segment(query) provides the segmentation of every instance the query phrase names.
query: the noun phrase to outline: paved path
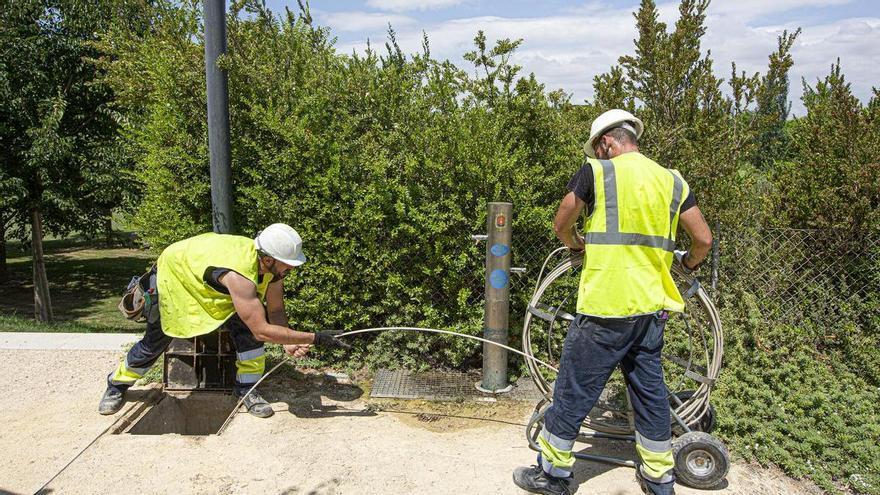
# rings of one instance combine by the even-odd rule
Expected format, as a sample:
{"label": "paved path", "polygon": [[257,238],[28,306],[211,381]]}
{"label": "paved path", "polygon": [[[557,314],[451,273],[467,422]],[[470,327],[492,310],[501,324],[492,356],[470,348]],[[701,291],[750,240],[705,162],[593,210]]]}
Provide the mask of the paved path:
{"label": "paved path", "polygon": [[139,340],[143,334],[117,334],[95,333],[50,333],[28,332],[0,332],[0,349],[5,350],[92,350],[99,351],[104,350],[119,351],[123,345],[133,343]]}
{"label": "paved path", "polygon": [[[104,434],[83,452],[105,429],[126,413],[103,417],[96,412],[107,374],[120,361],[121,351],[16,350],[0,350],[0,376],[8,377],[0,401],[0,453],[0,494],[30,495],[60,472],[47,487],[52,494],[140,493],[178,495],[246,494],[259,493],[294,495],[438,495],[461,494],[490,495],[526,495],[510,481],[513,468],[535,462],[524,438],[524,425],[531,412],[532,403],[450,403],[446,406],[414,400],[380,405],[367,399],[365,389],[317,372],[291,369],[271,376],[261,387],[277,413],[267,420],[239,413],[222,435],[138,434]],[[709,492],[677,486],[679,495],[784,495],[820,493],[782,476],[776,471],[735,463],[724,488]],[[580,461],[574,466],[579,495],[640,495],[632,469]],[[604,441],[577,445],[586,452],[635,458],[632,444]],[[145,397],[139,386],[128,395],[132,408]],[[56,344],[66,341],[64,334],[50,334],[49,341]],[[228,414],[225,406],[217,417],[219,424]],[[0,333],[0,341],[13,335]]]}

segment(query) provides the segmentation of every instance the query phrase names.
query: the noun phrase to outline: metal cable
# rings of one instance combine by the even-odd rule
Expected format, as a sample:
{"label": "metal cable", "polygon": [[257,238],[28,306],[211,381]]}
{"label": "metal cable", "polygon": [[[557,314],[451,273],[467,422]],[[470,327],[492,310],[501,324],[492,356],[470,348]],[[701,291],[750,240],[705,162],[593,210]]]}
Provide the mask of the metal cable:
{"label": "metal cable", "polygon": [[[719,314],[703,287],[699,286],[695,294],[696,299],[708,316],[713,336],[713,344],[711,353],[702,333],[704,356],[708,364],[706,374],[709,383],[701,382],[692,396],[673,409],[688,427],[696,425],[709,408],[709,399],[712,385],[719,375],[723,356],[723,334]],[[583,257],[572,257],[557,264],[543,279],[539,278],[529,304],[531,308],[537,307],[542,296],[555,281],[569,271],[578,268],[582,263]],[[588,417],[583,424],[594,430],[611,434],[633,434],[632,426],[625,427],[605,421]],[[526,362],[535,384],[547,400],[552,400],[552,386],[541,374],[533,359],[527,359]],[[533,314],[526,310],[523,324],[522,341],[523,350],[532,358],[531,326]],[[673,272],[686,282],[693,283],[694,278],[683,273],[677,265],[673,265]],[[550,253],[545,261],[545,265],[561,250],[557,249]],[[688,367],[693,359],[688,358]]]}
{"label": "metal cable", "polygon": [[245,399],[259,384],[279,367],[291,358],[288,356],[284,356],[286,357],[261,377],[240,399],[230,414],[221,426],[217,433],[218,437],[221,435]]}
{"label": "metal cable", "polygon": [[88,449],[93,445],[104,435],[110,430],[125,416],[123,415],[118,417],[108,426],[95,437],[84,447],[69,461],[36,491],[34,495],[41,495],[44,489],[72,464],[77,459]]}
{"label": "metal cable", "polygon": [[[503,344],[472,335],[446,330],[417,327],[378,327],[348,331],[335,336],[338,338],[367,333],[389,331],[408,331],[451,335],[475,340],[497,346],[524,357],[530,373],[538,388],[548,400],[552,399],[552,390],[541,374],[537,364],[542,365],[558,374],[558,368],[534,356],[531,349],[530,325],[532,313],[527,311],[525,317],[522,340],[523,344],[523,352]],[[706,347],[706,358],[710,365],[706,377],[714,382],[720,370],[723,348],[720,320],[717,311],[701,285],[696,293],[703,307],[709,315],[712,323],[714,340],[714,348],[711,357]],[[580,266],[582,258],[572,257],[560,263],[542,279],[543,273],[552,257],[568,248],[562,247],[554,250],[546,258],[541,268],[535,290],[529,304],[534,307],[551,284],[569,270]],[[688,426],[696,424],[708,409],[709,394],[711,386],[702,382],[692,396],[674,410]],[[286,357],[264,375],[244,394],[218,431],[218,436],[223,432],[245,399],[256,386],[291,358]],[[588,420],[584,423],[597,431],[615,434],[632,434],[632,429]],[[676,266],[672,269],[681,276],[687,278]]]}
{"label": "metal cable", "polygon": [[[337,338],[372,332],[389,331],[409,331],[445,334],[467,338],[498,346],[522,356],[528,360],[537,362],[556,372],[559,372],[555,367],[535,357],[513,348],[499,343],[476,336],[445,330],[415,327],[378,327],[355,330],[346,332],[336,335]],[[221,435],[247,396],[266,378],[282,365],[291,359],[288,355],[285,358],[261,377],[240,399],[230,414],[219,429],[217,435]]]}

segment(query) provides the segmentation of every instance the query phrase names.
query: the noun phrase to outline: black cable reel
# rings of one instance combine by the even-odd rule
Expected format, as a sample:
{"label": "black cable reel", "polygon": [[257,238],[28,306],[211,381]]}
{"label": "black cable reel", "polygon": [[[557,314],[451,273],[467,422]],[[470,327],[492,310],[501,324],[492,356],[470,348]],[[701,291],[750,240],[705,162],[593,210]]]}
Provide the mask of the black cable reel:
{"label": "black cable reel", "polygon": [[[671,313],[665,329],[663,359],[672,423],[675,469],[678,481],[694,488],[707,489],[719,485],[728,473],[730,465],[729,454],[725,445],[711,434],[716,422],[715,410],[710,403],[710,395],[720,371],[723,354],[723,335],[718,311],[697,278],[685,273],[675,264],[672,273],[686,304],[685,313]],[[522,346],[525,353],[558,367],[562,346],[568,326],[574,318],[582,255],[573,255],[564,247],[550,253],[544,262],[524,317]],[[596,438],[635,441],[634,418],[622,374],[619,370],[614,372],[596,405],[584,421],[578,440]],[[538,451],[537,438],[543,426],[543,415],[552,400],[556,372],[532,359],[525,359],[530,374],[544,398],[538,403],[526,429],[526,435],[531,447]],[[635,461],[603,456],[574,451],[575,458],[635,467]],[[544,275],[545,268],[554,258],[558,263]]]}

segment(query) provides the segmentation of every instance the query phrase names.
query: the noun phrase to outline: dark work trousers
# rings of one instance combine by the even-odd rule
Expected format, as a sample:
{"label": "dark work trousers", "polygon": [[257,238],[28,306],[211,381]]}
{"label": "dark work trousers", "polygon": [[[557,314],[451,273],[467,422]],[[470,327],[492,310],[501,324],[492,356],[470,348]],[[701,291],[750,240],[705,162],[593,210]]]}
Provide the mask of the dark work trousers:
{"label": "dark work trousers", "polygon": [[[121,391],[127,389],[138,378],[144,375],[171,343],[173,338],[163,333],[160,318],[153,323],[147,323],[147,327],[144,337],[131,348],[117,370],[108,376],[108,385]],[[238,355],[263,348],[263,343],[257,340],[238,315],[235,314],[220,327],[229,331],[231,339]],[[236,379],[236,388],[240,388],[248,384],[240,384]]]}
{"label": "dark work trousers", "polygon": [[[585,418],[597,401],[611,374],[619,364],[626,380],[635,418],[636,436],[640,444],[661,445],[669,443],[671,436],[670,413],[667,388],[664,381],[661,359],[663,344],[663,332],[669,314],[664,312],[627,318],[599,318],[578,314],[570,325],[563,348],[558,377],[555,383],[553,401],[545,415],[545,427],[548,432],[564,440],[575,440]],[[649,489],[656,494],[671,493],[674,480],[671,470],[659,484],[646,479]]]}

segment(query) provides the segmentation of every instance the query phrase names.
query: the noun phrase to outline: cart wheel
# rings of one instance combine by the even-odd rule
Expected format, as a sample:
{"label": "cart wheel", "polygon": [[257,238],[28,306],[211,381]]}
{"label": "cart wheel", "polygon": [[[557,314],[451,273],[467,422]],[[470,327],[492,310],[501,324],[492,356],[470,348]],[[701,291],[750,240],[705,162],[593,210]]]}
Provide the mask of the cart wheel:
{"label": "cart wheel", "polygon": [[[716,412],[714,407],[710,403],[706,411],[696,424],[690,426],[692,430],[701,431],[706,433],[710,433],[716,428]],[[682,403],[688,401],[696,391],[691,390],[677,392],[674,394]],[[673,421],[672,426],[676,436],[684,435],[684,431],[678,423]],[[675,408],[677,404],[669,398],[671,407]]]}
{"label": "cart wheel", "polygon": [[678,480],[684,484],[699,489],[708,489],[714,487],[720,483],[728,473],[730,465],[728,450],[722,442],[712,435],[697,431],[691,431],[677,438],[673,444],[673,452],[675,463],[675,470]]}

